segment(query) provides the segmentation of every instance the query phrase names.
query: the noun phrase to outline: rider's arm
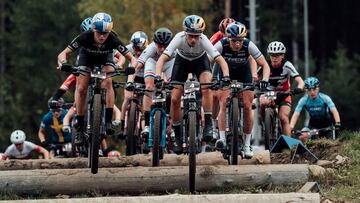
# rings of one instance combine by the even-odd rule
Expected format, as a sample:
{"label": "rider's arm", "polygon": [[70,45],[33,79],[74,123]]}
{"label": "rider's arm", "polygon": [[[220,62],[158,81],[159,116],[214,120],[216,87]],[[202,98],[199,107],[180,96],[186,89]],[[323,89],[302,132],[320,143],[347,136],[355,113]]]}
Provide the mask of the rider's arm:
{"label": "rider's arm", "polygon": [[338,108],[331,108],[330,111],[332,113],[335,123],[340,123],[341,122],[339,113],[337,109]]}
{"label": "rider's arm", "polygon": [[76,110],[75,111],[75,107],[71,107],[66,114],[63,120],[63,126],[70,126],[70,121],[74,114]]}
{"label": "rider's arm", "polygon": [[229,76],[229,72],[228,65],[225,60],[220,54],[219,56],[215,58],[215,60],[220,66],[224,77],[225,76]]}
{"label": "rider's arm", "polygon": [[115,64],[119,66],[120,69],[123,69],[126,59],[119,51],[115,50],[114,56],[114,60]]}
{"label": "rider's arm", "polygon": [[138,62],[137,62],[135,66],[134,65],[135,69],[135,73],[131,75],[128,75],[127,83],[128,82],[134,82],[134,80],[136,76],[137,73],[143,68],[143,64]]}
{"label": "rider's arm", "polygon": [[300,112],[294,112],[291,118],[290,123],[290,128],[293,129],[294,129],[295,126],[300,115]]}
{"label": "rider's arm", "polygon": [[59,68],[64,62],[65,64],[68,58],[72,52],[72,49],[68,48],[70,47],[66,47],[58,56],[58,64]]}
{"label": "rider's arm", "polygon": [[295,82],[296,80],[297,88],[303,89],[304,87],[304,83],[303,79],[299,76],[298,76],[294,78]]}
{"label": "rider's arm", "polygon": [[263,69],[262,76],[262,80],[268,81],[270,76],[270,68],[264,56],[263,55],[259,57],[256,61],[260,67],[261,65],[262,67],[262,71]]}
{"label": "rider's arm", "polygon": [[255,60],[252,56],[249,56],[249,62],[252,75],[253,81],[257,81],[258,79],[257,69],[258,65],[257,67],[257,62]]}
{"label": "rider's arm", "polygon": [[46,137],[46,133],[45,129],[40,127],[38,132],[38,136],[41,144],[42,143],[45,142],[46,138],[44,137]]}
{"label": "rider's arm", "polygon": [[36,146],[38,147],[38,150],[37,151],[42,154],[43,154],[44,158],[45,159],[49,159],[50,156],[48,151],[44,148],[40,146]]}
{"label": "rider's arm", "polygon": [[167,61],[171,59],[170,58],[167,54],[163,53],[158,60],[156,64],[156,75],[159,75],[160,76],[164,65],[166,61],[167,63]]}
{"label": "rider's arm", "polygon": [[113,110],[114,112],[114,120],[120,120],[121,114],[121,112],[119,108],[114,104]]}

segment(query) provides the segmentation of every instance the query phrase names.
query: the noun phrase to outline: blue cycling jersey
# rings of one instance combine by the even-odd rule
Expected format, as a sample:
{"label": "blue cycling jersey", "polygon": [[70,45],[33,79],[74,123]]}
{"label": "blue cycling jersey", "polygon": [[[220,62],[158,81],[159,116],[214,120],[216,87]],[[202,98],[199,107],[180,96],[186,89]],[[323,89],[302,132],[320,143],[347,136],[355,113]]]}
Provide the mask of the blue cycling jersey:
{"label": "blue cycling jersey", "polygon": [[317,98],[313,99],[308,95],[303,96],[299,101],[295,109],[295,112],[301,112],[303,108],[309,113],[310,117],[309,125],[310,127],[319,128],[327,127],[331,125],[332,125],[332,116],[330,112],[330,109],[336,108],[335,105],[331,99],[328,95],[322,93],[318,93]]}
{"label": "blue cycling jersey", "polygon": [[71,135],[70,133],[66,133],[62,131],[63,124],[63,120],[65,116],[68,111],[64,109],[61,114],[59,118],[56,118],[52,112],[50,111],[44,116],[39,127],[44,129],[48,132],[50,132],[51,138],[51,140],[53,144],[66,143],[71,142]]}

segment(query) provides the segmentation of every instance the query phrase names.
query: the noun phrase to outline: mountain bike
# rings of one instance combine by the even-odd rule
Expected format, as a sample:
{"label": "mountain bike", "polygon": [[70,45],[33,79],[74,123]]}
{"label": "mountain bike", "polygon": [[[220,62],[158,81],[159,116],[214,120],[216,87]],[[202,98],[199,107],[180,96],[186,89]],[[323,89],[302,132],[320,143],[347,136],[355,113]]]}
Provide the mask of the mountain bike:
{"label": "mountain bike", "polygon": [[177,88],[176,85],[182,85],[184,90],[183,97],[183,105],[182,133],[182,147],[183,153],[189,155],[189,189],[191,193],[195,193],[195,189],[196,187],[195,183],[196,167],[196,153],[201,152],[201,142],[202,138],[200,121],[201,123],[201,104],[198,98],[200,91],[200,86],[210,86],[214,83],[199,83],[196,79],[192,78],[193,79],[188,79],[185,83],[181,82],[170,82],[171,85],[174,85],[174,88]]}
{"label": "mountain bike", "polygon": [[88,88],[87,101],[86,123],[85,134],[86,143],[88,148],[89,168],[91,168],[91,173],[96,174],[98,170],[99,152],[101,140],[105,137],[106,133],[105,115],[106,101],[106,89],[102,88],[101,85],[102,81],[110,77],[121,75],[126,75],[135,73],[134,68],[128,68],[124,71],[116,70],[112,72],[102,72],[102,66],[94,66],[91,70],[74,67],[69,64],[64,64],[59,68],[63,71],[72,73],[76,75],[80,74],[85,75],[90,74],[90,79]]}

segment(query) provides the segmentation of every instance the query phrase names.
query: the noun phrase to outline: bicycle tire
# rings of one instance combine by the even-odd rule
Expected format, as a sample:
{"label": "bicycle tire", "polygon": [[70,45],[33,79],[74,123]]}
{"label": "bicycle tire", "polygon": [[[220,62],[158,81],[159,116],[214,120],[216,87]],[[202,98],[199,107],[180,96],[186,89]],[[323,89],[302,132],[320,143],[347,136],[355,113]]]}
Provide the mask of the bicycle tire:
{"label": "bicycle tire", "polygon": [[135,129],[136,125],[137,111],[136,112],[137,105],[135,102],[131,101],[130,106],[130,108],[128,112],[128,116],[126,132],[126,155],[128,156],[136,154],[136,144]]}
{"label": "bicycle tire", "polygon": [[233,165],[237,165],[238,163],[238,156],[239,152],[238,139],[239,134],[238,129],[239,112],[239,107],[238,102],[239,102],[237,97],[233,97],[235,98],[232,98],[232,104],[231,108],[232,124],[231,129],[232,133],[231,146],[231,151],[229,159],[230,159],[230,164]]}
{"label": "bicycle tire", "polygon": [[162,149],[161,150],[160,142],[162,135],[162,112],[159,110],[157,110],[154,115],[154,122],[152,136],[153,141],[152,158],[152,166],[154,167],[159,166],[160,153]]}
{"label": "bicycle tire", "polygon": [[265,109],[264,126],[265,127],[264,134],[264,138],[265,148],[266,150],[270,150],[272,146],[272,142],[271,140],[273,136],[274,132],[273,119],[273,110],[269,108],[267,108]]}
{"label": "bicycle tire", "polygon": [[92,130],[92,137],[90,146],[91,146],[91,173],[96,174],[98,171],[99,152],[100,146],[100,133],[102,109],[101,106],[101,94],[95,94],[93,100],[93,107],[91,124]]}
{"label": "bicycle tire", "polygon": [[189,191],[193,194],[195,193],[196,187],[195,181],[196,171],[196,131],[197,127],[196,126],[198,121],[197,120],[197,116],[195,111],[190,111],[188,114],[188,126],[189,146]]}

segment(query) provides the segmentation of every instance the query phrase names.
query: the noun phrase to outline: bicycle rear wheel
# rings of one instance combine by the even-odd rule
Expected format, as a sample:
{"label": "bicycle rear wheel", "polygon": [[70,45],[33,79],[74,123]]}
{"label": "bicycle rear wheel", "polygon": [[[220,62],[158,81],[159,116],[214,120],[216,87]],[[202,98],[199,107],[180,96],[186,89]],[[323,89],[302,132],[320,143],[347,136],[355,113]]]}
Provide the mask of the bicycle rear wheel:
{"label": "bicycle rear wheel", "polygon": [[267,150],[271,150],[272,144],[272,138],[274,133],[273,116],[273,111],[271,108],[267,108],[265,109],[264,126],[265,128],[264,133],[265,149]]}
{"label": "bicycle rear wheel", "polygon": [[126,132],[126,154],[127,156],[136,154],[136,142],[135,131],[137,115],[137,109],[136,111],[137,105],[135,102],[131,101],[130,106],[130,108],[128,112],[128,116]]}
{"label": "bicycle rear wheel", "polygon": [[101,105],[101,94],[95,94],[93,100],[93,107],[91,125],[92,128],[91,133],[92,131],[91,137],[92,135],[90,146],[90,159],[91,173],[96,174],[98,171],[99,152],[100,144],[100,130],[102,110]]}
{"label": "bicycle rear wheel", "polygon": [[160,145],[160,141],[162,136],[162,112],[159,110],[157,110],[154,115],[154,122],[152,136],[153,141],[152,158],[152,166],[159,166],[160,152],[161,154],[162,148]]}
{"label": "bicycle rear wheel", "polygon": [[197,116],[195,111],[190,111],[188,115],[188,124],[189,148],[189,189],[191,193],[195,193],[196,183],[195,185],[196,165],[196,126],[198,122],[197,120]]}
{"label": "bicycle rear wheel", "polygon": [[238,129],[239,111],[238,98],[234,97],[236,98],[232,98],[231,115],[232,121],[231,119],[232,124],[231,129],[232,133],[231,146],[231,153],[229,159],[231,165],[237,165],[238,163],[238,156],[239,152],[238,139],[239,134]]}

